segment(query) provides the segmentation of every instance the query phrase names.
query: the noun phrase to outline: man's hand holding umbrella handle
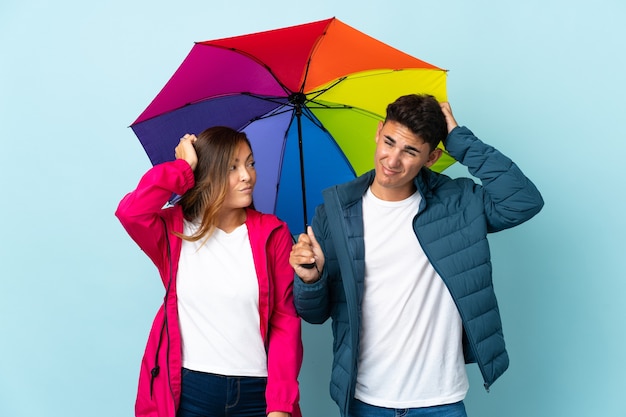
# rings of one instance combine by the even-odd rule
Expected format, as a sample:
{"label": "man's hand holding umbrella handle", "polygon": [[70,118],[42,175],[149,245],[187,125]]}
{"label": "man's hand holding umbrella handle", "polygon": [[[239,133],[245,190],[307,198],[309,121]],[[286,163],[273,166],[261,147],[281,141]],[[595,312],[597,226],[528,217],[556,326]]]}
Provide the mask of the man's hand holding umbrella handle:
{"label": "man's hand holding umbrella handle", "polygon": [[[321,276],[325,262],[324,254],[319,244],[316,239],[312,228],[308,225],[306,234],[300,234],[297,242],[292,246],[289,261],[298,276],[306,283],[315,283]],[[307,267],[302,265],[313,264],[314,267]]]}
{"label": "man's hand holding umbrella handle", "polygon": [[175,159],[183,159],[188,162],[192,170],[194,172],[198,161],[197,155],[195,149],[193,145],[197,139],[195,135],[191,134],[185,134],[180,140],[178,144],[175,149]]}

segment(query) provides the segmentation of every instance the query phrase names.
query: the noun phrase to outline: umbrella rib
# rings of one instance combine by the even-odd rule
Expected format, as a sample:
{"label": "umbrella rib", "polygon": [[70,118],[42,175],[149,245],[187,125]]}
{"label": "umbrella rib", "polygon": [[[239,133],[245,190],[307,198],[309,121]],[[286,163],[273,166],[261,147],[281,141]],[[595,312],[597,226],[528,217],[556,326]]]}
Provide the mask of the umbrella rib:
{"label": "umbrella rib", "polygon": [[339,84],[346,79],[348,78],[344,76],[338,79],[332,84],[327,87],[327,88],[311,92],[309,95],[313,95],[312,99],[307,99],[307,101],[313,101],[320,96],[329,90],[333,88]]}
{"label": "umbrella rib", "polygon": [[301,84],[299,90],[300,93],[303,93],[305,87],[313,56],[318,49],[322,40],[326,37],[328,26],[326,26],[321,34],[317,38],[314,43],[309,53]]}
{"label": "umbrella rib", "polygon": [[284,97],[278,96],[262,96],[258,95],[248,92],[242,92],[239,94],[244,95],[261,100],[273,103],[282,105],[283,106],[288,106],[286,105],[290,104],[280,100],[282,97],[284,100]]}
{"label": "umbrella rib", "polygon": [[361,108],[348,105],[344,105],[338,104],[340,105],[331,106],[326,104],[314,102],[318,107],[308,106],[306,107],[310,109],[333,110],[351,110],[362,113],[362,114],[370,116],[378,120],[380,120],[382,116],[377,113]]}
{"label": "umbrella rib", "polygon": [[328,131],[323,125],[315,116],[311,114],[309,109],[306,105],[303,109],[303,110],[307,110],[302,112],[302,114],[316,126],[322,130],[328,133]]}
{"label": "umbrella rib", "polygon": [[328,109],[348,109],[362,112],[362,113],[373,117],[377,119],[382,117],[378,114],[365,109],[343,104],[340,104],[333,106],[316,101],[316,99],[326,92],[335,87],[349,77],[344,76],[339,78],[333,83],[327,87],[323,89],[311,92],[309,95],[314,95],[310,98],[307,98],[307,103],[314,103],[317,107],[313,107],[309,104],[307,104],[307,108]]}
{"label": "umbrella rib", "polygon": [[264,115],[258,116],[251,120],[250,123],[254,122],[255,121],[264,119],[268,118],[282,114],[292,111],[292,109],[291,109],[286,106],[285,106],[281,109],[276,109]]}
{"label": "umbrella rib", "polygon": [[364,109],[348,105],[342,104],[332,106],[316,101],[317,98],[328,91],[347,79],[348,77],[344,76],[339,78],[333,83],[327,87],[323,89],[311,92],[307,96],[312,96],[311,98],[307,98],[306,103],[314,103],[317,107],[313,107],[309,104],[307,104],[307,108],[333,109],[352,109],[357,110],[362,112],[379,118],[380,115]]}
{"label": "umbrella rib", "polygon": [[288,112],[293,111],[293,107],[288,103],[281,101],[279,96],[273,97],[256,95],[249,92],[242,92],[241,94],[257,99],[276,104],[280,106],[267,113],[263,115],[257,116],[251,119],[239,129],[243,129],[256,121],[265,119],[283,114]]}

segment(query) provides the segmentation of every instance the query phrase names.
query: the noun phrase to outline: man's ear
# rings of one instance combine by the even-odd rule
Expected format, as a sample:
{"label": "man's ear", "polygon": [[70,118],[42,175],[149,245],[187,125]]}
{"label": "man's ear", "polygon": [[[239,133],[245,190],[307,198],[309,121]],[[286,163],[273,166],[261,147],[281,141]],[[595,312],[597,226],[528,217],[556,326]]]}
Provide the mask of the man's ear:
{"label": "man's ear", "polygon": [[436,163],[441,156],[442,156],[443,152],[441,148],[438,147],[430,153],[428,161],[424,165],[429,168]]}
{"label": "man's ear", "polygon": [[376,144],[378,141],[379,136],[384,124],[384,121],[379,121],[378,126],[376,132],[375,139]]}

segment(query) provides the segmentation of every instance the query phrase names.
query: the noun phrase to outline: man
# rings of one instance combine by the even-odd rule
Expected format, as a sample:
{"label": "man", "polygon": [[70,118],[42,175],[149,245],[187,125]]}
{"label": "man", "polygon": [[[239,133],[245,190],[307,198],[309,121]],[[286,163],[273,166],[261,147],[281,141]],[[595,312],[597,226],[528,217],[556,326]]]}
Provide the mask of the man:
{"label": "man", "polygon": [[[401,97],[388,106],[385,121],[379,124],[376,134],[375,169],[348,183],[332,187],[323,192],[324,203],[317,208],[312,224],[292,248],[290,263],[295,268],[294,299],[298,313],[309,323],[322,323],[332,316],[334,355],[330,391],[344,417],[377,416],[466,416],[463,400],[469,387],[464,363],[478,362],[487,389],[509,367],[499,312],[493,288],[487,233],[495,232],[521,224],[539,212],[543,204],[540,192],[511,160],[475,137],[469,129],[457,125],[448,103],[438,103],[432,96],[411,95]],[[482,186],[467,178],[452,179],[429,169],[441,155],[440,140],[449,153],[481,181]]]}

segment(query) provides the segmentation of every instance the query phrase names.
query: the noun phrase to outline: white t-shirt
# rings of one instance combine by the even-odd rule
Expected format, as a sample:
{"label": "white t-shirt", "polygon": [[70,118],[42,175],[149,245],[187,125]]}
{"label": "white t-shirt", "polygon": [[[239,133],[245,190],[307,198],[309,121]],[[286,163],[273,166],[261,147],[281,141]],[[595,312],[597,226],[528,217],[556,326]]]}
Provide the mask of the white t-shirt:
{"label": "white t-shirt", "polygon": [[[199,371],[232,376],[267,376],[266,353],[260,331],[259,290],[247,228],[245,223],[229,234],[217,228],[206,243],[183,241],[177,277],[177,287],[179,320],[182,338],[182,358],[184,367]],[[184,221],[184,234],[189,235],[197,231],[197,225]]]}
{"label": "white t-shirt", "polygon": [[431,265],[416,237],[412,225],[422,197],[417,192],[404,201],[391,202],[378,199],[369,190],[363,198],[363,210],[366,265],[359,361],[355,397],[365,403],[388,408],[415,408],[452,403],[464,399],[469,386],[465,368],[462,345],[462,324],[457,308],[444,282]]}

